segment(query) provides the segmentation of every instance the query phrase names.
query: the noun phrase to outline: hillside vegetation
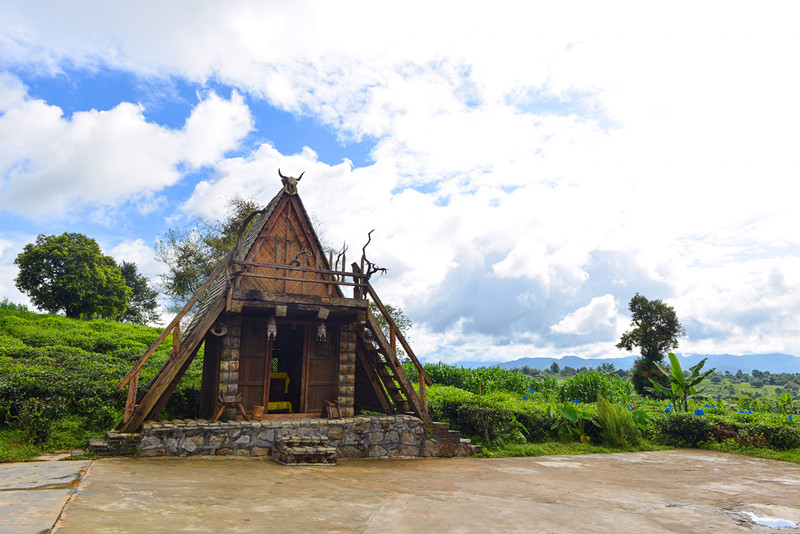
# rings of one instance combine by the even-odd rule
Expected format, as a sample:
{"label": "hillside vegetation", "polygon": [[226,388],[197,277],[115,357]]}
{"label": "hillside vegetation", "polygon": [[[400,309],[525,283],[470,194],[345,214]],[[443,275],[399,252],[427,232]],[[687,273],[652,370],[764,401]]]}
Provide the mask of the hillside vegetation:
{"label": "hillside vegetation", "polygon": [[[65,449],[84,446],[88,437],[99,436],[119,422],[124,408],[126,391],[117,389],[117,383],[161,332],[156,328],[126,324],[108,320],[78,320],[56,315],[34,313],[4,300],[0,305],[0,462],[17,459],[12,452],[14,443],[31,442],[32,449],[45,450]],[[196,358],[166,408],[166,414],[177,417],[193,417],[198,397],[202,358]],[[169,337],[143,367],[138,386],[143,389],[171,352],[171,342]]]}
{"label": "hillside vegetation", "polygon": [[[435,385],[428,389],[429,409],[434,419],[449,422],[464,435],[486,445],[489,454],[512,454],[516,455],[595,452],[648,449],[675,446],[700,446],[800,462],[800,406],[789,393],[793,376],[788,377],[779,397],[767,395],[773,376],[718,376],[724,390],[736,380],[739,394],[714,400],[697,400],[682,414],[666,400],[645,399],[634,394],[630,382],[610,369],[565,375],[546,371],[523,373],[494,367],[471,370],[439,363],[424,365]],[[28,460],[43,452],[84,447],[88,437],[100,436],[121,418],[126,395],[116,384],[158,335],[159,329],[103,320],[80,320],[32,312],[3,300],[0,304],[0,461]],[[202,362],[202,353],[193,363],[166,408],[163,418],[193,418],[198,405]],[[169,337],[143,368],[139,387],[143,389],[171,352]],[[745,387],[759,390],[760,398],[742,393]],[[417,379],[413,365],[405,365],[411,379]]]}

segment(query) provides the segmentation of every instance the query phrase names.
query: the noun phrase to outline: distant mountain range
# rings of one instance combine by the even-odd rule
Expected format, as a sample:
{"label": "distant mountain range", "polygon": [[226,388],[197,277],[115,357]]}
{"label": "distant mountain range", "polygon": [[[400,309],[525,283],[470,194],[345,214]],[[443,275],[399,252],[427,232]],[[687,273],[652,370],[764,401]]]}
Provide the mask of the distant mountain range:
{"label": "distant mountain range", "polygon": [[[800,357],[785,354],[773,353],[769,354],[737,355],[723,354],[708,355],[702,354],[678,354],[684,371],[696,364],[704,358],[708,358],[703,370],[714,368],[719,372],[726,372],[735,373],[740,369],[745,373],[750,374],[755,369],[772,373],[800,373]],[[520,368],[526,365],[532,368],[541,369],[548,369],[554,361],[562,368],[567,367],[578,369],[582,367],[595,368],[604,363],[613,363],[616,369],[630,369],[634,361],[639,356],[630,356],[619,358],[583,358],[576,356],[564,356],[559,358],[537,357],[526,357],[515,360],[503,362],[476,363],[472,362],[462,364],[467,367],[480,367],[497,365],[506,369]]]}

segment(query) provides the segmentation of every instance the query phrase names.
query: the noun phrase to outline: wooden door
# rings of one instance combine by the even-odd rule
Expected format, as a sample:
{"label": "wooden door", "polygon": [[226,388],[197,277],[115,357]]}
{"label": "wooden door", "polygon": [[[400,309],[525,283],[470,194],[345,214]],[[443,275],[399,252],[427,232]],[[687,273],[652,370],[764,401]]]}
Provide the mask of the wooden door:
{"label": "wooden door", "polygon": [[267,366],[267,349],[266,318],[242,318],[239,369],[239,391],[242,395],[242,402],[246,410],[250,411],[255,406],[264,404],[263,400],[265,380],[265,374]]}
{"label": "wooden door", "polygon": [[328,339],[324,342],[318,342],[316,338],[316,328],[308,328],[306,336],[306,385],[304,399],[304,411],[308,413],[317,414],[323,413],[325,409],[325,401],[337,401],[338,372],[338,341],[335,335],[334,329],[329,326],[328,331]]}

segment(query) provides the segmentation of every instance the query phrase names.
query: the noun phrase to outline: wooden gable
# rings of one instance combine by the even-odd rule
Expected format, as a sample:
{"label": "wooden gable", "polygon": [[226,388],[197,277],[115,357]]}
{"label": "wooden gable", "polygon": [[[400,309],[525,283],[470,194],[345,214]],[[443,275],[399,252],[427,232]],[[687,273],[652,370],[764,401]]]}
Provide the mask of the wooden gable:
{"label": "wooden gable", "polygon": [[[257,276],[245,276],[240,287],[246,291],[253,290],[265,292],[326,296],[330,296],[331,289],[337,297],[341,295],[338,286],[319,282],[329,281],[331,275],[276,267],[282,265],[324,270],[329,270],[328,262],[299,197],[292,195],[284,194],[264,225],[244,258],[248,272]],[[272,265],[270,266],[253,265],[254,263]]]}

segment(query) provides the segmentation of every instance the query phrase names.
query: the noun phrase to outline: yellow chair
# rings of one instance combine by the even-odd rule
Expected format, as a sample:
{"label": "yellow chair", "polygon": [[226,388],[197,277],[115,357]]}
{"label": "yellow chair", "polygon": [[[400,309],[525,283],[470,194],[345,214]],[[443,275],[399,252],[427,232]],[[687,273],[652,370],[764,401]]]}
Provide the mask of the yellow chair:
{"label": "yellow chair", "polygon": [[272,372],[270,375],[270,391],[269,395],[270,399],[268,403],[268,411],[271,412],[275,410],[287,410],[293,414],[292,404],[287,398],[289,387],[290,378],[286,372]]}

